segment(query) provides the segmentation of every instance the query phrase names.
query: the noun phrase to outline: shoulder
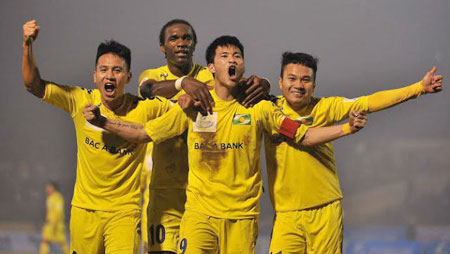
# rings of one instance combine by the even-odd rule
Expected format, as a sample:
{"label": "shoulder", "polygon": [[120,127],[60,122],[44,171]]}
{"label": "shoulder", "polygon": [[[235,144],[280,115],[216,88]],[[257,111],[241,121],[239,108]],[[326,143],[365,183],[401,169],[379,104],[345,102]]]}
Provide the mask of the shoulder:
{"label": "shoulder", "polygon": [[144,78],[158,78],[162,75],[167,75],[169,71],[167,65],[165,65],[157,68],[151,69],[147,69],[141,72],[138,79],[140,83]]}
{"label": "shoulder", "polygon": [[156,96],[150,99],[146,99],[130,94],[128,94],[130,103],[131,103],[135,105],[141,105],[144,107],[156,107],[165,106],[169,106],[173,103],[171,101],[165,98],[160,96]]}
{"label": "shoulder", "polygon": [[194,69],[193,73],[194,77],[199,77],[204,78],[213,79],[213,76],[209,69],[209,68],[206,67],[198,64],[194,64]]}

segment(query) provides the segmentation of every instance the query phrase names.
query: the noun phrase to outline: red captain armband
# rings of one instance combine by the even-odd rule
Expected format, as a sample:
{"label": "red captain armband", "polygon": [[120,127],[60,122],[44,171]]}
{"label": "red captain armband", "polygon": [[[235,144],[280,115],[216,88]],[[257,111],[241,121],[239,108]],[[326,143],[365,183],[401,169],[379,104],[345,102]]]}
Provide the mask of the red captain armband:
{"label": "red captain armband", "polygon": [[286,117],[283,121],[280,127],[279,134],[280,134],[288,138],[293,140],[294,139],[298,128],[300,127],[301,123],[295,121]]}

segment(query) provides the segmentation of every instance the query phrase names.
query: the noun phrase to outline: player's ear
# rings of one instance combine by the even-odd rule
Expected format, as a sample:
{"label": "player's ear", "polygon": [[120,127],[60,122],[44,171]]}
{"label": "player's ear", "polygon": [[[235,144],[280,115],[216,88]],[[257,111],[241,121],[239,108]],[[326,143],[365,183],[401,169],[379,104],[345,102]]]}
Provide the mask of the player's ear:
{"label": "player's ear", "polygon": [[166,50],[164,46],[165,45],[160,44],[160,50],[165,56],[166,54]]}
{"label": "player's ear", "polygon": [[213,63],[209,63],[208,66],[209,69],[212,74],[215,74],[216,72],[215,65]]}
{"label": "player's ear", "polygon": [[93,72],[93,78],[95,84],[97,81],[96,75],[96,71]]}
{"label": "player's ear", "polygon": [[280,90],[282,90],[282,80],[283,82],[282,77],[279,77],[279,78],[278,82]]}
{"label": "player's ear", "polygon": [[132,73],[130,72],[128,72],[127,77],[127,82],[125,83],[129,83],[132,77]]}

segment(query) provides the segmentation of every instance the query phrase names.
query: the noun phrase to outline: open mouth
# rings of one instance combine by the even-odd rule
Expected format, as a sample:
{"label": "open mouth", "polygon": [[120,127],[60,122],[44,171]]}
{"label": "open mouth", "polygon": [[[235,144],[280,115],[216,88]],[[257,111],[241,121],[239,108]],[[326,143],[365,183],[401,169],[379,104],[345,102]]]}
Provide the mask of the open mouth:
{"label": "open mouth", "polygon": [[236,77],[236,66],[230,66],[228,70],[228,75],[229,73],[230,78],[232,78],[232,79]]}
{"label": "open mouth", "polygon": [[114,91],[116,88],[113,84],[107,83],[104,87],[106,92],[110,93]]}

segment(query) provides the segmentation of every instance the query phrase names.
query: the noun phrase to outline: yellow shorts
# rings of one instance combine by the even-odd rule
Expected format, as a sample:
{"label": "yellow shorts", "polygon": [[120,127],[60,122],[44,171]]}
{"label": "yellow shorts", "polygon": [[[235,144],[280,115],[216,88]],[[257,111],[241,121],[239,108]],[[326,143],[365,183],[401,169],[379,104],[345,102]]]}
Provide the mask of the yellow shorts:
{"label": "yellow shorts", "polygon": [[178,254],[215,254],[219,253],[224,254],[253,254],[255,250],[256,241],[258,233],[258,218],[240,219],[226,219],[216,218],[192,211],[187,210],[182,219],[180,233],[180,241],[178,245]]}
{"label": "yellow shorts", "polygon": [[179,238],[180,223],[184,212],[184,207],[186,200],[186,191],[183,189],[150,189],[150,196],[148,208],[148,220],[147,224],[148,236],[148,252],[163,251],[168,251],[176,253],[177,251],[177,245]]}
{"label": "yellow shorts", "polygon": [[48,223],[47,223],[43,226],[42,233],[42,239],[51,242],[64,242],[66,241],[65,232],[65,227],[64,223],[58,223],[53,225]]}
{"label": "yellow shorts", "polygon": [[274,254],[282,253],[283,254],[302,254],[306,253],[311,254],[342,254],[343,230],[343,225],[341,201],[338,200],[320,207],[290,212],[277,212],[275,216],[269,253]]}
{"label": "yellow shorts", "polygon": [[139,210],[128,210],[111,212],[88,210],[78,207],[72,206],[70,224],[70,253],[77,253],[81,254],[86,253],[95,254],[100,253],[113,254],[138,254],[140,246],[140,218],[141,214]]}

